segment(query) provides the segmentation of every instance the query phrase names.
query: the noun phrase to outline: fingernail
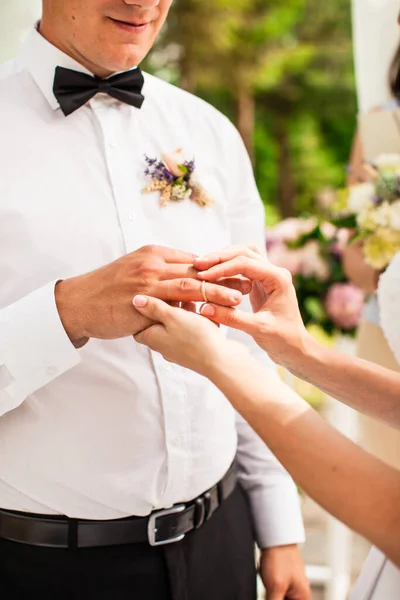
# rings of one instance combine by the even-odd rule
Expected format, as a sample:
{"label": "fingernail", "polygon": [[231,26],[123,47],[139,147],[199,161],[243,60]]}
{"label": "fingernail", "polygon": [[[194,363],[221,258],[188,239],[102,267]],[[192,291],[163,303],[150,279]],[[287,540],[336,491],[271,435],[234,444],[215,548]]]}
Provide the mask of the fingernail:
{"label": "fingernail", "polygon": [[211,305],[205,305],[201,310],[201,314],[205,316],[210,317],[214,316],[216,311],[215,312],[215,307]]}
{"label": "fingernail", "polygon": [[246,283],[244,283],[242,287],[242,292],[247,295],[249,293],[252,291],[252,284],[248,282]]}
{"label": "fingernail", "polygon": [[230,296],[229,300],[233,303],[241,302],[242,298],[242,295],[240,294],[234,294]]}
{"label": "fingernail", "polygon": [[139,295],[138,295],[133,298],[133,305],[138,308],[142,308],[146,306],[147,304],[147,298],[143,296]]}

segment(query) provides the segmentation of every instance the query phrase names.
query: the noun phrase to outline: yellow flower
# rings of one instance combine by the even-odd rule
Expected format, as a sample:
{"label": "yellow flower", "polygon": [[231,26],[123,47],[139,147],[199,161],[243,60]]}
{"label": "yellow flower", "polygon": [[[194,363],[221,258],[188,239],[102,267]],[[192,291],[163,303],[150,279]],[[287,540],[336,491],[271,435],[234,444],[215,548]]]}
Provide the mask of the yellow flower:
{"label": "yellow flower", "polygon": [[377,224],[375,218],[375,208],[364,208],[357,216],[357,223],[360,229],[363,230],[372,231],[376,229]]}
{"label": "yellow flower", "polygon": [[388,228],[380,228],[364,242],[364,255],[369,265],[378,270],[384,269],[390,262],[394,256],[400,249],[400,232],[392,230]]}

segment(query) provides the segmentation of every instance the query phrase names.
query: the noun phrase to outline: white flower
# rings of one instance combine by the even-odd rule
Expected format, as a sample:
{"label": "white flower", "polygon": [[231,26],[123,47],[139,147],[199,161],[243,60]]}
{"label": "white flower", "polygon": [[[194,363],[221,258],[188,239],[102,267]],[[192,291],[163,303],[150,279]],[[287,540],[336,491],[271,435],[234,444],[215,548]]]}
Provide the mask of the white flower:
{"label": "white flower", "polygon": [[378,228],[391,228],[400,231],[400,200],[391,205],[387,202],[385,202],[381,205],[377,207],[362,210],[362,211],[357,218],[357,222],[360,228],[372,231],[376,230]]}
{"label": "white flower", "polygon": [[377,207],[374,211],[371,211],[371,217],[375,223],[379,227],[390,227],[391,212],[391,208],[388,202],[384,202],[381,206]]}
{"label": "white flower", "polygon": [[177,201],[182,201],[190,197],[192,193],[192,190],[183,185],[174,185],[172,189],[172,199],[176,200]]}
{"label": "white flower", "polygon": [[354,214],[358,214],[366,209],[370,208],[373,204],[373,200],[375,193],[375,188],[373,184],[368,182],[363,184],[357,185],[351,187],[348,202],[349,210]]}
{"label": "white flower", "polygon": [[396,200],[390,207],[389,213],[389,226],[393,229],[397,231],[400,231],[400,200]]}
{"label": "white flower", "polygon": [[335,226],[329,222],[322,222],[320,226],[321,231],[324,236],[327,240],[332,240],[336,234],[337,230]]}
{"label": "white flower", "polygon": [[400,154],[381,154],[373,161],[373,165],[381,169],[390,168],[391,170],[396,167],[400,169]]}

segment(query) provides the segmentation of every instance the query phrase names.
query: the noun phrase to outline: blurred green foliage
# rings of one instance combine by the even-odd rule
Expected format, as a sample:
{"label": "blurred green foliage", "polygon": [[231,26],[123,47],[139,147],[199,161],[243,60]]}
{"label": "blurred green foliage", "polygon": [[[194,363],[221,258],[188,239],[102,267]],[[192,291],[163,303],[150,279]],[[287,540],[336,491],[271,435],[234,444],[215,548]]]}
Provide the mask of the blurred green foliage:
{"label": "blurred green foliage", "polygon": [[266,207],[269,222],[305,211],[317,212],[317,196],[323,188],[343,186],[356,120],[356,104],[351,33],[351,0],[283,0],[175,0],[165,31],[145,64],[148,70],[206,99],[231,118],[239,128],[254,163],[257,182]]}

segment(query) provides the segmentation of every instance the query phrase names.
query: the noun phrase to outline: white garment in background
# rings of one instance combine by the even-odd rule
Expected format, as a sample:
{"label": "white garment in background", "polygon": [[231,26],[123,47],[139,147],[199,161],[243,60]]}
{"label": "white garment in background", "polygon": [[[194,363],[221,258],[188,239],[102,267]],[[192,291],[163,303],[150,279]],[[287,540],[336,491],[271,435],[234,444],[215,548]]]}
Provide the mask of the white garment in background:
{"label": "white garment in background", "polygon": [[360,576],[350,597],[350,600],[399,600],[400,596],[400,572],[398,568],[385,558],[381,552],[373,547],[364,565]]}
{"label": "white garment in background", "polygon": [[[400,596],[400,570],[384,557],[381,552],[373,548],[364,566],[359,579],[351,596],[350,600],[398,600]],[[380,278],[378,292],[381,326],[391,348],[398,362],[400,362],[400,253],[395,257],[386,271]]]}
{"label": "white garment in background", "polygon": [[[248,493],[261,547],[301,542],[304,536],[298,496],[293,481],[247,424],[238,418],[225,398],[208,380],[168,362],[130,338],[114,341],[91,340],[79,353],[70,343],[60,321],[54,299],[54,281],[91,271],[143,246],[157,244],[201,254],[232,244],[253,243],[264,246],[264,216],[249,160],[238,132],[225,117],[201,100],[151,76],[146,76],[143,108],[139,110],[101,94],[67,118],[61,112],[52,91],[55,67],[59,65],[81,71],[86,70],[47,42],[34,30],[17,61],[0,69],[0,471],[0,507],[38,513],[60,513],[87,519],[109,519],[138,515],[192,499],[221,479],[237,453],[241,480]],[[159,193],[142,194],[146,182],[144,154],[157,158],[182,147],[188,160],[196,158],[196,175],[215,200],[215,207],[201,208],[190,200],[160,208]],[[271,362],[249,337],[242,337],[256,357],[274,369]]]}
{"label": "white garment in background", "polygon": [[400,10],[400,0],[352,0],[353,8],[353,21],[355,70],[357,86],[359,113],[365,113],[377,106],[383,105],[391,96],[388,83],[388,69],[400,40],[400,31],[397,21],[398,14]]}
{"label": "white garment in background", "polygon": [[400,363],[400,251],[394,258],[385,272],[380,276],[378,290],[378,296],[381,321],[381,325],[385,336],[398,362]]}

